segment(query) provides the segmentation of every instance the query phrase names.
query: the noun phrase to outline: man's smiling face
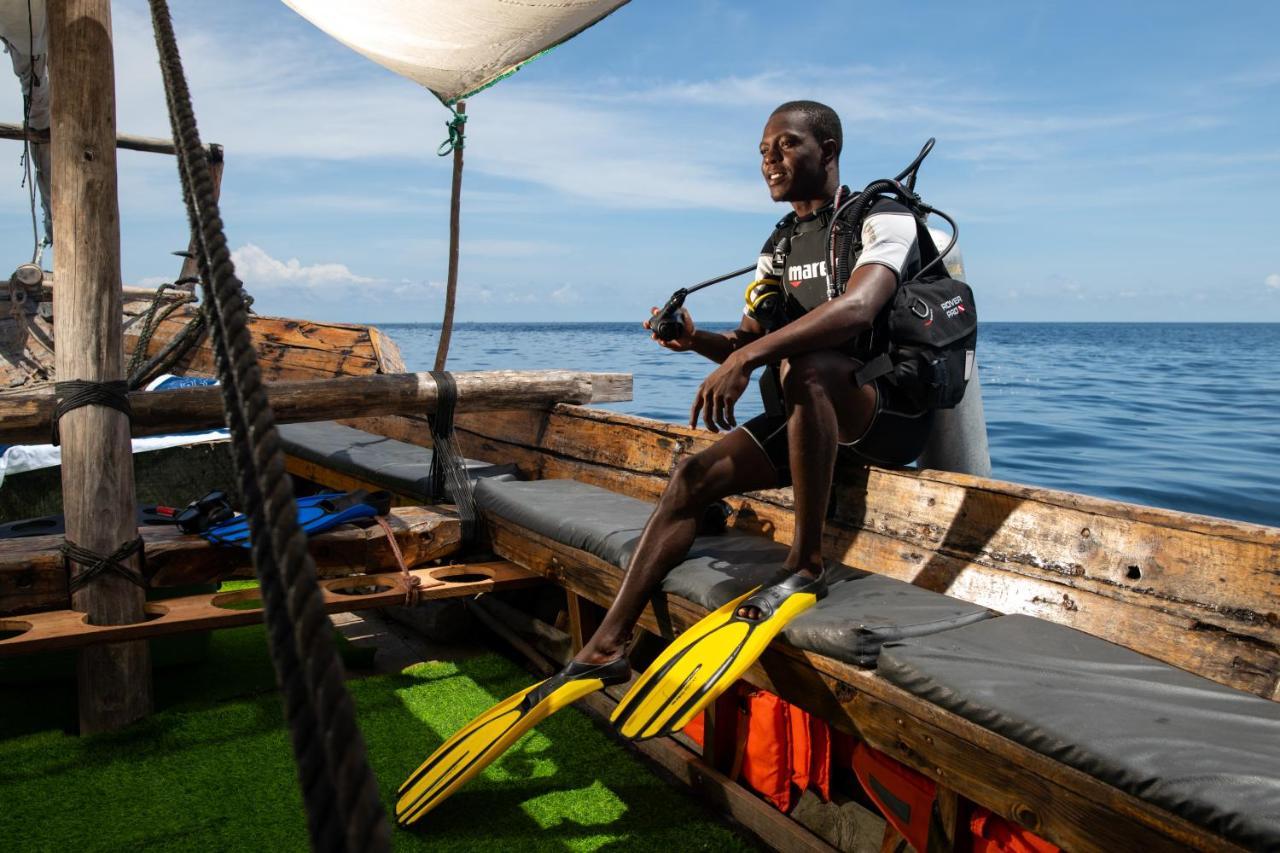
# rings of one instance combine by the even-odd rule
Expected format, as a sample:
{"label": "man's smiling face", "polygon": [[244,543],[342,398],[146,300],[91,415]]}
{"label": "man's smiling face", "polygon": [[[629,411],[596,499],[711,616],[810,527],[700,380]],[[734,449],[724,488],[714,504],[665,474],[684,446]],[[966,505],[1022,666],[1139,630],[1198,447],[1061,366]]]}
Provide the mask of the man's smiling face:
{"label": "man's smiling face", "polygon": [[765,126],[760,144],[761,170],[773,201],[802,201],[820,197],[824,192],[827,178],[824,146],[817,140],[803,113],[796,111],[787,111],[773,114]]}

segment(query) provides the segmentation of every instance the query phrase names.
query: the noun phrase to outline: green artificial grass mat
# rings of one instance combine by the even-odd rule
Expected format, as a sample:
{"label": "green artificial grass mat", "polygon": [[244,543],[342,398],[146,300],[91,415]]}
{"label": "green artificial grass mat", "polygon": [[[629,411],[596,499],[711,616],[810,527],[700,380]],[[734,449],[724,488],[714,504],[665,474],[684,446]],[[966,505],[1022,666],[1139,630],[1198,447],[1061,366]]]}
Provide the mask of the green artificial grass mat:
{"label": "green artificial grass mat", "polygon": [[[307,850],[308,839],[292,755],[261,625],[216,632],[204,663],[156,672],[156,714],[122,732],[81,738],[63,731],[75,712],[73,685],[9,686],[0,712],[0,834],[9,850]],[[752,848],[685,793],[664,782],[574,708],[551,717],[412,830],[392,829],[396,850],[740,850]],[[389,816],[397,787],[445,737],[497,701],[529,684],[532,677],[499,655],[489,654],[461,661],[424,663],[399,674],[353,679],[348,684]]]}

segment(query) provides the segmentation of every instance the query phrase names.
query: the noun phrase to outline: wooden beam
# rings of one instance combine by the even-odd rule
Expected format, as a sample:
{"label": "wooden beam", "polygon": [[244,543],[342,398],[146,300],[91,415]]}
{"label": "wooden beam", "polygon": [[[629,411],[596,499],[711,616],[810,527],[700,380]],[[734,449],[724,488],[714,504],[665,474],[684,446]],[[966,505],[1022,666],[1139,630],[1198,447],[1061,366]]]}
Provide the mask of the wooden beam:
{"label": "wooden beam", "polygon": [[[57,380],[117,381],[124,378],[119,216],[117,191],[115,93],[110,0],[66,0],[48,5],[51,95],[52,212],[58,287],[54,294],[58,342],[55,358]],[[115,409],[96,405],[77,408],[61,418],[63,499],[67,541],[96,554],[109,555],[136,537],[133,467],[127,416]],[[78,665],[80,732],[87,734],[118,729],[150,713],[152,705],[149,648],[144,642],[101,645],[81,652]],[[143,621],[143,589],[122,577],[109,574],[97,578],[72,595],[72,605],[91,626],[114,626]],[[141,563],[135,555],[125,562],[136,571]],[[73,577],[89,567],[72,566]]]}
{"label": "wooden beam", "polygon": [[[169,139],[123,134],[117,134],[115,148],[144,152],[174,155],[176,151],[173,141]],[[24,137],[22,124],[0,123],[0,139],[4,139],[21,141]],[[53,130],[37,130],[33,128],[28,130],[25,137],[36,143],[50,143]],[[214,155],[213,150],[221,147],[211,144],[207,146],[211,159]]]}
{"label": "wooden beam", "polygon": [[[87,647],[126,640],[135,641],[182,633],[255,624],[262,621],[260,591],[254,588],[224,593],[208,593],[161,600],[146,604],[147,621],[125,625],[87,625],[79,612],[63,610],[0,619],[0,632],[21,632],[0,641],[0,658],[34,653]],[[507,561],[499,561],[410,570],[420,582],[418,600],[429,600],[476,595],[497,590],[541,584],[545,580]],[[330,614],[406,604],[402,575],[395,572],[320,580],[324,610]]]}
{"label": "wooden beam", "polygon": [[[209,175],[212,185],[212,197],[215,202],[219,199],[222,180],[225,165],[223,151],[221,145],[211,144],[207,146],[207,157],[209,165]],[[177,281],[197,279],[199,274],[199,240],[196,234],[192,234],[186,256],[183,261]],[[182,287],[188,292],[194,292],[196,281],[191,281]]]}
{"label": "wooden beam", "polygon": [[[0,540],[0,615],[64,607],[68,599],[67,577],[60,551],[61,535]],[[254,577],[249,549],[213,545],[200,536],[183,534],[171,525],[141,527],[149,568],[154,574],[152,586],[163,587],[199,584],[229,577]],[[343,525],[310,538],[309,549],[321,575],[344,575],[396,567],[395,558],[381,526]],[[459,518],[422,507],[393,507],[387,518],[409,566],[452,556],[461,546],[461,530]]]}
{"label": "wooden beam", "polygon": [[[316,421],[348,416],[355,412],[370,416],[403,413],[430,413],[436,409],[439,388],[430,373],[403,373],[273,382],[265,386],[278,423]],[[453,374],[457,389],[457,408],[461,411],[489,411],[528,407],[546,407],[558,402],[593,403],[631,400],[632,375],[545,370],[465,372]],[[226,424],[220,389],[210,386],[151,392],[139,391],[128,395],[133,412],[132,435],[142,436],[221,427]],[[0,444],[47,443],[54,401],[51,391],[0,397]],[[118,337],[120,327],[118,321],[114,325]]]}

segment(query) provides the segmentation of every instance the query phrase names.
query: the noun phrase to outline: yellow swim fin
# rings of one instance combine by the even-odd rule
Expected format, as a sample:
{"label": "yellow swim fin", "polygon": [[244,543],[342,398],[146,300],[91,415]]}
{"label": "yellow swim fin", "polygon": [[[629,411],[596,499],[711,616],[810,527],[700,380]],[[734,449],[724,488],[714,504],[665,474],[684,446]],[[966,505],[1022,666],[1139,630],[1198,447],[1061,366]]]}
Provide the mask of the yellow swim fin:
{"label": "yellow swim fin", "polygon": [[[705,617],[676,639],[630,688],[611,716],[623,737],[643,739],[674,733],[685,726],[750,667],[788,623],[827,595],[825,572],[817,578],[788,572],[784,578],[755,588]],[[736,612],[743,606],[755,607],[762,613],[759,619],[744,618]]]}
{"label": "yellow swim fin", "polygon": [[572,662],[555,675],[502,701],[469,723],[447,740],[400,786],[395,810],[397,822],[402,826],[410,826],[485,768],[531,728],[565,706],[608,685],[623,683],[631,677],[631,669],[624,657],[604,664],[595,665]]}

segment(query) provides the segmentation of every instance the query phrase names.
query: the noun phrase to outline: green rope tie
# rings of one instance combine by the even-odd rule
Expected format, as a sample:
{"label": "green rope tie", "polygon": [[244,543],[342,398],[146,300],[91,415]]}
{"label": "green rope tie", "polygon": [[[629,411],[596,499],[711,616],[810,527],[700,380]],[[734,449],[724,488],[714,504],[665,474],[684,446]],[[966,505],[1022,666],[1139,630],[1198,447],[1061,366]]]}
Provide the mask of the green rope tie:
{"label": "green rope tie", "polygon": [[464,135],[463,130],[468,116],[459,113],[450,106],[452,118],[446,122],[449,136],[445,141],[441,143],[437,150],[438,156],[447,156],[456,149],[461,150],[464,146]]}

